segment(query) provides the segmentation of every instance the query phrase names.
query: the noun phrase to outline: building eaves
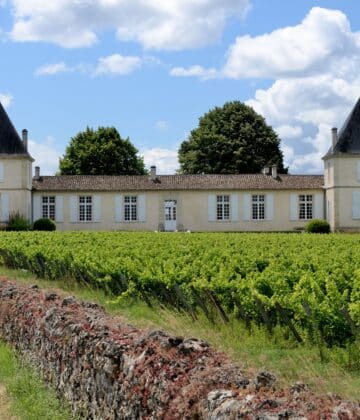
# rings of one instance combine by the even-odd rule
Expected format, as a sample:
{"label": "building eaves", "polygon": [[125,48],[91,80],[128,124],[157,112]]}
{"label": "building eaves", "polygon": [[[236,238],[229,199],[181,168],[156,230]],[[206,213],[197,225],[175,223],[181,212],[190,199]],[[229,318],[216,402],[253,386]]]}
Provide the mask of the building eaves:
{"label": "building eaves", "polygon": [[150,176],[85,176],[81,175],[67,176],[43,176],[38,179],[33,179],[33,190],[38,191],[141,191],[180,190],[291,190],[314,189],[322,189],[324,185],[324,178],[320,175],[279,175],[275,180],[272,176],[259,174],[215,175],[158,175],[156,179],[152,180]]}

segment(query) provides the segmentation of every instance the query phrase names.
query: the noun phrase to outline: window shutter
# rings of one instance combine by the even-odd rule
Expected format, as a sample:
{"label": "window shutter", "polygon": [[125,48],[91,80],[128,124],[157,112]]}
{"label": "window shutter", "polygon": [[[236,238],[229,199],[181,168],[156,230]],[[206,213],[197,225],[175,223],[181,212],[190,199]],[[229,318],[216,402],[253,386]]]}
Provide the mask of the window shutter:
{"label": "window shutter", "polygon": [[290,220],[294,221],[297,220],[298,220],[298,195],[296,194],[290,194]]}
{"label": "window shutter", "polygon": [[141,222],[145,222],[146,220],[146,198],[145,194],[140,194],[142,195],[138,195],[138,220]]}
{"label": "window shutter", "polygon": [[55,221],[58,222],[63,222],[63,196],[56,196],[55,199]]}
{"label": "window shutter", "polygon": [[265,195],[265,214],[266,220],[273,220],[274,216],[274,194],[270,193]]}
{"label": "window shutter", "polygon": [[1,221],[3,222],[7,222],[9,219],[9,196],[7,193],[3,193],[0,197],[1,201]]}
{"label": "window shutter", "polygon": [[239,220],[239,201],[238,194],[232,194],[231,197],[230,202],[231,200],[231,221],[236,222]]}
{"label": "window shutter", "polygon": [[33,198],[33,221],[35,221],[41,218],[42,218],[41,203],[42,196],[35,195]]}
{"label": "window shutter", "polygon": [[212,194],[208,195],[208,221],[213,222],[211,221],[216,221],[216,195]]}
{"label": "window shutter", "polygon": [[2,162],[0,162],[0,182],[4,182],[4,163]]}
{"label": "window shutter", "polygon": [[244,194],[243,197],[243,220],[248,221],[252,220],[251,219],[251,195],[249,194]]}
{"label": "window shutter", "polygon": [[356,191],[353,191],[352,196],[352,218],[355,219],[360,219],[360,192]]}
{"label": "window shutter", "polygon": [[317,219],[324,219],[324,197],[322,193],[316,193],[314,196],[314,217]]}
{"label": "window shutter", "polygon": [[99,195],[94,195],[93,198],[93,221],[96,222],[101,222],[101,196]]}
{"label": "window shutter", "polygon": [[70,196],[70,202],[69,200],[70,206],[70,222],[72,222],[74,223],[78,221],[78,197],[76,196]]}
{"label": "window shutter", "polygon": [[356,169],[357,175],[356,173],[357,177],[357,181],[359,181],[360,183],[360,159],[358,162],[357,160],[357,165]]}
{"label": "window shutter", "polygon": [[121,195],[116,195],[115,198],[115,222],[122,222],[123,218],[123,196]]}

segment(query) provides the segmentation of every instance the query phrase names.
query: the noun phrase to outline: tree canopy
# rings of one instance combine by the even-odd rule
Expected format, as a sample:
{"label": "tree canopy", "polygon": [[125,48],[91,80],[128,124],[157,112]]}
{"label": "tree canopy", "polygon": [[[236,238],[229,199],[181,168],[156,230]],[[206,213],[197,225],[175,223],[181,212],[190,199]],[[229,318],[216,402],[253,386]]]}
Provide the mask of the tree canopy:
{"label": "tree canopy", "polygon": [[264,167],[276,164],[280,173],[286,173],[287,169],[283,166],[283,156],[279,146],[280,140],[271,126],[267,125],[264,118],[258,114],[250,107],[238,101],[225,103],[223,107],[216,107],[205,114],[199,119],[199,126],[191,132],[187,140],[181,143],[178,153],[181,173],[187,174],[208,173],[259,173]]}
{"label": "tree canopy", "polygon": [[138,156],[138,151],[130,141],[129,138],[123,139],[114,127],[99,127],[97,130],[87,127],[85,131],[79,133],[72,138],[66,149],[65,155],[60,160],[60,175],[141,175],[146,174],[144,163],[142,158]]}

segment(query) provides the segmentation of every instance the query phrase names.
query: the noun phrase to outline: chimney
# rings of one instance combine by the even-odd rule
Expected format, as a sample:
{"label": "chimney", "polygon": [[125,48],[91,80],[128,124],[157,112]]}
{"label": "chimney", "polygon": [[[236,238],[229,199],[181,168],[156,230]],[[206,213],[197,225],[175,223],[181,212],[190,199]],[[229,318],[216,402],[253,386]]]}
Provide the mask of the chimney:
{"label": "chimney", "polygon": [[277,165],[272,165],[271,170],[271,172],[272,178],[277,179],[278,174],[277,173]]}
{"label": "chimney", "polygon": [[40,168],[39,166],[35,166],[35,174],[34,178],[35,180],[39,180],[40,178]]}
{"label": "chimney", "polygon": [[22,141],[24,145],[26,150],[28,150],[28,130],[24,129],[22,131]]}
{"label": "chimney", "polygon": [[155,167],[154,165],[150,167],[150,179],[153,181],[157,180],[156,179],[156,165]]}
{"label": "chimney", "polygon": [[264,167],[262,170],[262,174],[265,175],[269,175],[269,167]]}
{"label": "chimney", "polygon": [[332,133],[332,149],[333,151],[337,143],[338,139],[337,129],[335,126],[334,129],[333,127],[331,131]]}

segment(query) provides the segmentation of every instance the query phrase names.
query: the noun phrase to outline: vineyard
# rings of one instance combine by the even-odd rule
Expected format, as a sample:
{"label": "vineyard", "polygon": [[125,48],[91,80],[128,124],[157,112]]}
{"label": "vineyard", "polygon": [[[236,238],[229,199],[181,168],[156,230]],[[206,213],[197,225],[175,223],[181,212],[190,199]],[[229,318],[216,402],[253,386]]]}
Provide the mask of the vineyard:
{"label": "vineyard", "polygon": [[66,278],[106,290],[113,299],[125,300],[138,297],[151,305],[159,303],[187,313],[195,320],[200,316],[206,316],[212,323],[217,318],[226,323],[232,316],[240,319],[250,328],[253,323],[264,324],[270,332],[278,325],[283,325],[295,341],[320,341],[328,345],[341,344],[354,340],[360,327],[360,235],[265,234],[181,233],[70,233],[2,232],[0,236],[0,254],[4,264],[9,267],[28,270],[40,277],[51,279]]}

